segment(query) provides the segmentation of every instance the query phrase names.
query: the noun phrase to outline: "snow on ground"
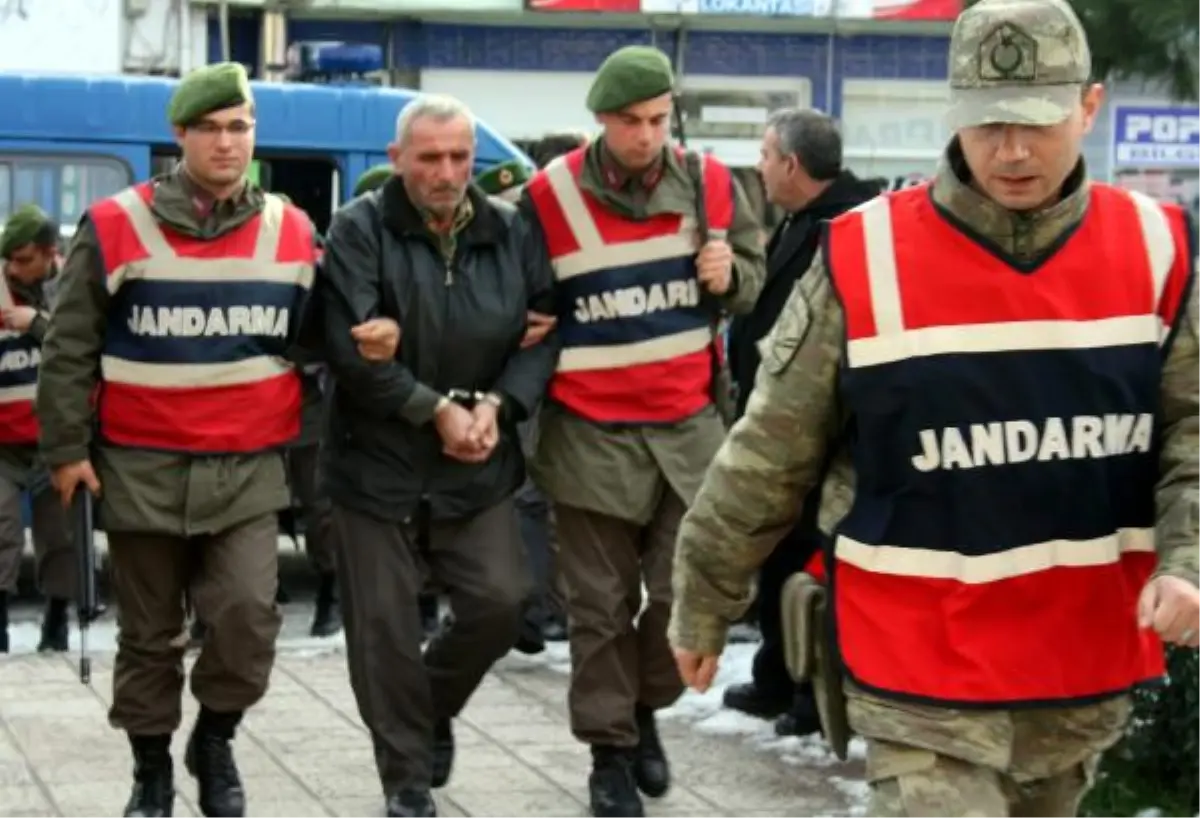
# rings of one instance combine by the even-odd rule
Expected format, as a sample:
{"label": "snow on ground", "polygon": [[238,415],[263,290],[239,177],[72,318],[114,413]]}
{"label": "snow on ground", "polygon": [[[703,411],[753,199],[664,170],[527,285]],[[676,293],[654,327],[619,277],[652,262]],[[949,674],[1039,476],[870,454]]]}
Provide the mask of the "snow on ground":
{"label": "snow on ground", "polygon": [[[704,695],[688,690],[674,706],[659,713],[660,720],[683,723],[702,734],[738,737],[758,751],[775,753],[785,764],[808,767],[832,767],[840,763],[819,737],[778,737],[774,731],[773,722],[755,718],[723,707],[722,700],[726,687],[749,680],[753,657],[757,644],[728,645],[723,654],[717,675],[711,688]],[[550,643],[544,653],[533,657],[511,654],[506,661],[540,665],[565,675],[570,671],[569,652],[565,643]],[[826,779],[844,793],[853,806],[852,815],[865,815],[870,793],[865,782],[833,774]],[[865,747],[860,739],[854,738],[849,746],[849,759],[865,758]]]}

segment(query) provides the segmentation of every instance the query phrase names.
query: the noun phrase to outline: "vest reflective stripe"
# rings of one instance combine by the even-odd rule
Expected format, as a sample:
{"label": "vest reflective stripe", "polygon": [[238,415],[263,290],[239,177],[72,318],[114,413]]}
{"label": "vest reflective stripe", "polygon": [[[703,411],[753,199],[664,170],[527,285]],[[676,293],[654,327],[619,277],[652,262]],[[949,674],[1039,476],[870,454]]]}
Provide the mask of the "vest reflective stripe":
{"label": "vest reflective stripe", "polygon": [[875,199],[830,224],[825,253],[846,317],[847,353],[841,384],[843,402],[855,418],[856,497],[835,535],[832,586],[839,648],[850,678],[869,690],[947,704],[1016,706],[1033,703],[1082,701],[1117,694],[1162,672],[1162,648],[1152,633],[1136,628],[1136,598],[1153,570],[1158,396],[1161,361],[1193,270],[1181,212],[1104,185],[1094,185],[1087,214],[1076,232],[1034,271],[1018,271],[938,214],[924,186]]}
{"label": "vest reflective stripe", "polygon": [[32,445],[38,443],[39,429],[34,406],[41,352],[39,343],[30,334],[0,329],[0,445]]}
{"label": "vest reflective stripe", "polygon": [[[587,150],[578,150],[551,163],[527,186],[542,225],[558,284],[558,331],[563,345],[557,371],[550,384],[550,396],[580,416],[602,423],[671,423],[693,415],[709,403],[714,349],[713,317],[703,303],[693,261],[699,245],[696,220],[669,213],[637,221],[616,214],[579,187],[578,179]],[[723,238],[733,217],[732,179],[728,169],[708,157],[705,162],[706,195],[711,236]]]}
{"label": "vest reflective stripe", "polygon": [[149,208],[151,185],[139,185],[95,206],[91,211],[105,262],[111,306],[101,365],[103,385],[99,410],[101,435],[115,445],[193,452],[254,452],[285,443],[299,433],[300,382],[293,366],[285,359],[294,320],[313,279],[314,250],[310,223],[301,212],[268,194],[262,213],[231,232],[210,241],[188,237],[159,225]]}

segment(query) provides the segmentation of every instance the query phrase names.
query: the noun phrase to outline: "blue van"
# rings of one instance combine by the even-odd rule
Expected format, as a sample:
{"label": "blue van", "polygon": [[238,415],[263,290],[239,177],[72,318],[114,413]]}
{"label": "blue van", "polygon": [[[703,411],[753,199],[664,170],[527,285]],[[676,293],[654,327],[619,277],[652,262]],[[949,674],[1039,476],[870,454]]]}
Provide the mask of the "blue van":
{"label": "blue van", "polygon": [[[152,77],[94,77],[0,74],[0,217],[1,225],[14,208],[32,201],[57,218],[68,233],[90,204],[169,167],[179,155],[166,116],[168,101],[178,80]],[[263,187],[286,194],[324,231],[335,208],[350,198],[356,178],[370,166],[386,161],[386,146],[393,138],[397,113],[419,92],[399,89],[302,84],[252,82],[258,112],[254,171]],[[482,122],[477,127],[476,172],[512,158],[534,166],[524,153]]]}

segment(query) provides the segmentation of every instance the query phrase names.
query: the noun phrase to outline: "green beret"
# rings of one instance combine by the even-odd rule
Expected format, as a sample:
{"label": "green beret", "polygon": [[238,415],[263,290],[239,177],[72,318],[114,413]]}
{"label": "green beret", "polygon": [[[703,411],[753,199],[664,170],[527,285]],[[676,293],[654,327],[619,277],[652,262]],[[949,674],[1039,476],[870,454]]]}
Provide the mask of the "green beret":
{"label": "green beret", "polygon": [[587,108],[594,113],[614,112],[633,104],[660,96],[673,90],[674,79],[669,57],[658,49],[648,46],[628,46],[617,50],[608,56],[597,71],[586,99]]}
{"label": "green beret", "polygon": [[372,167],[365,171],[357,180],[353,189],[353,196],[358,196],[376,190],[389,180],[395,173],[392,164],[384,163]]}
{"label": "green beret", "polygon": [[3,232],[0,236],[0,257],[7,258],[15,251],[35,241],[48,225],[52,224],[48,215],[36,205],[28,204],[18,209],[12,213],[4,226]]}
{"label": "green beret", "polygon": [[242,64],[229,62],[210,65],[194,70],[181,80],[170,101],[168,108],[168,119],[173,126],[184,127],[192,124],[209,113],[252,102],[253,98],[246,70]]}
{"label": "green beret", "polygon": [[531,177],[529,170],[524,164],[517,160],[510,160],[494,166],[476,177],[475,182],[486,194],[496,196],[527,183]]}

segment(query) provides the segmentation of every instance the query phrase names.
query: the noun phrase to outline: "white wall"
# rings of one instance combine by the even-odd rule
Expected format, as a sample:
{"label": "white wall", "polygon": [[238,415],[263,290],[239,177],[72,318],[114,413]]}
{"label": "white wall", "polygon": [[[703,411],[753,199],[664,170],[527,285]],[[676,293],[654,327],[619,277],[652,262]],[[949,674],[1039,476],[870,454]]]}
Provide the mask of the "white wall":
{"label": "white wall", "polygon": [[122,0],[0,0],[0,70],[30,72],[59,72],[119,73],[121,69],[121,38]]}
{"label": "white wall", "polygon": [[[135,71],[149,70],[160,71],[186,70],[204,64],[207,55],[204,11],[194,9],[184,0],[47,0],[0,0],[0,71],[50,73],[116,74],[125,69]],[[136,13],[127,22],[125,12],[127,6]],[[180,37],[180,21],[186,36]]]}
{"label": "white wall", "polygon": [[207,63],[207,15],[205,9],[183,0],[141,0],[141,2],[126,3],[126,8],[144,7],[144,13],[129,16],[124,26],[124,67],[126,71],[177,71],[183,73]]}

